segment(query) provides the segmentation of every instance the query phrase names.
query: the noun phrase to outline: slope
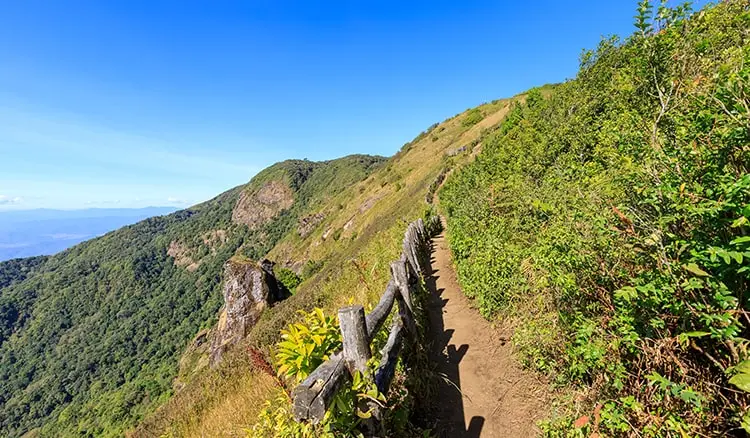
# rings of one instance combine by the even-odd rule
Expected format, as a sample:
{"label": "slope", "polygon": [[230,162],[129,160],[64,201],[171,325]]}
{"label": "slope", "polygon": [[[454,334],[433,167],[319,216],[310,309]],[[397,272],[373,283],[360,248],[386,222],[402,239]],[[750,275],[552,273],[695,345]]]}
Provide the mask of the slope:
{"label": "slope", "polygon": [[448,217],[448,236],[462,288],[488,319],[502,318],[516,328],[513,339],[525,363],[579,393],[557,406],[557,416],[544,426],[549,436],[727,436],[748,430],[748,319],[750,188],[750,11],[747,1],[728,0],[693,14],[685,7],[652,11],[648,2],[642,2],[636,18],[637,31],[627,40],[605,39],[596,50],[584,53],[577,78],[544,93],[530,92],[525,104],[514,107],[498,130],[489,136],[477,160],[449,178],[438,197]]}
{"label": "slope", "polygon": [[[279,340],[280,330],[300,318],[298,311],[320,307],[329,313],[349,301],[373,304],[389,277],[388,263],[399,253],[403,229],[406,223],[421,215],[428,206],[425,196],[439,178],[451,169],[470,160],[473,152],[480,147],[482,136],[487,129],[497,124],[510,108],[512,100],[500,100],[481,106],[472,113],[468,111],[433,126],[405,145],[399,152],[366,178],[341,190],[331,192],[331,197],[301,217],[295,228],[283,236],[267,256],[281,267],[291,268],[303,278],[294,295],[265,312],[248,337],[246,344],[264,349]],[[180,380],[191,382],[134,431],[134,436],[155,437],[165,433],[169,436],[240,436],[258,420],[258,414],[266,400],[277,396],[272,380],[256,371],[244,347],[238,347],[217,369],[185,370]],[[186,357],[185,362],[200,362]]]}
{"label": "slope", "polygon": [[186,344],[201,328],[211,326],[222,300],[219,290],[223,263],[236,253],[256,258],[265,254],[308,208],[314,208],[333,193],[361,180],[382,163],[381,157],[353,156],[322,163],[294,160],[280,163],[260,172],[247,186],[237,187],[207,202],[167,216],[152,218],[84,243],[55,256],[24,264],[17,261],[0,264],[0,272],[9,272],[10,281],[0,289],[1,328],[0,355],[0,436],[19,436],[32,430],[43,436],[117,436],[169,397],[179,358]]}

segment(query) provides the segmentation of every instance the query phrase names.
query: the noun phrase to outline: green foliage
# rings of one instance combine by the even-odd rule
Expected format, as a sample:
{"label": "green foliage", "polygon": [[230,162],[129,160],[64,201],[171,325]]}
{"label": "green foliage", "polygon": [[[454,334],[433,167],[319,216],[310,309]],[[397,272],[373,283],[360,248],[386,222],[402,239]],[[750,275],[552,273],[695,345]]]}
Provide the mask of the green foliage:
{"label": "green foliage", "polygon": [[283,286],[289,293],[294,294],[298,285],[302,282],[302,278],[301,278],[293,271],[289,269],[285,268],[278,268],[274,270],[274,274],[276,278]]}
{"label": "green foliage", "polygon": [[320,260],[308,260],[303,267],[302,272],[302,278],[307,279],[311,277],[316,273],[320,271],[324,264],[324,262]]}
{"label": "green foliage", "polygon": [[423,211],[422,217],[425,227],[428,236],[434,236],[439,234],[442,230],[442,223],[439,215],[434,206],[429,206]]}
{"label": "green foliage", "polygon": [[47,256],[38,256],[34,257],[8,260],[0,263],[0,289],[6,288],[12,284],[22,281],[36,270],[40,268],[48,258]]}
{"label": "green foliage", "polygon": [[466,127],[470,127],[480,122],[484,117],[480,109],[478,108],[474,108],[469,110],[466,115],[462,121],[462,126]]}
{"label": "green foliage", "polygon": [[[202,205],[167,216],[149,219],[80,245],[48,259],[24,279],[2,289],[2,307],[24,308],[24,318],[17,318],[12,327],[12,341],[0,344],[0,435],[17,436],[37,426],[42,436],[87,435],[118,436],[138,418],[152,410],[170,396],[180,354],[186,343],[206,323],[212,320],[221,304],[219,281],[222,264],[242,242],[243,230],[230,225],[231,209],[238,192],[234,190]],[[204,259],[194,272],[175,266],[166,252],[170,241],[177,240],[193,241],[214,227],[228,229],[226,244]],[[3,314],[3,327],[7,328],[7,314]]]}
{"label": "green foliage", "polygon": [[[351,383],[337,393],[328,412],[319,424],[298,423],[293,420],[290,397],[286,393],[280,394],[274,402],[269,401],[252,430],[248,430],[249,436],[260,438],[283,437],[297,438],[314,437],[362,437],[362,433],[357,430],[360,418],[370,418],[370,412],[361,410],[361,400],[368,399],[382,404],[386,399],[377,391],[372,378],[377,362],[373,359],[368,365],[366,376],[356,371]],[[276,345],[276,365],[279,376],[291,381],[295,385],[303,380],[332,354],[341,347],[341,336],[335,318],[324,315],[321,309],[317,308],[308,313],[302,312],[303,322],[289,325],[287,329],[282,331],[282,341]]]}
{"label": "green foliage", "polygon": [[[724,372],[748,358],[748,295],[750,244],[750,174],[750,15],[746,1],[733,0],[720,3],[692,16],[684,5],[670,10],[662,4],[654,13],[649,2],[641,2],[636,19],[637,32],[627,40],[605,39],[595,51],[584,52],[576,79],[554,87],[548,95],[530,91],[525,104],[513,107],[499,128],[488,135],[477,161],[451,175],[439,195],[447,214],[449,238],[463,289],[488,317],[507,311],[526,317],[514,338],[526,362],[554,375],[558,382],[593,387],[603,408],[597,430],[620,436],[639,429],[644,436],[719,435],[742,426],[750,397],[733,389],[744,385],[743,373]],[[577,436],[572,421],[564,419],[547,425],[549,436]]]}
{"label": "green foliage", "polygon": [[341,335],[335,318],[325,316],[319,307],[308,313],[300,311],[303,317],[303,322],[289,325],[287,329],[281,332],[282,341],[276,345],[277,372],[281,375],[294,379],[295,384],[300,382],[321,364],[327,360],[332,352],[341,347]]}
{"label": "green foliage", "polygon": [[15,259],[0,263],[0,345],[9,338],[12,333],[22,327],[31,314],[37,295],[34,291],[3,291],[3,289],[21,281],[42,267],[47,260],[45,256],[22,259]]}
{"label": "green foliage", "polygon": [[[222,303],[221,278],[225,261],[239,252],[254,259],[262,258],[284,234],[296,229],[298,218],[318,208],[335,193],[363,179],[383,162],[384,158],[356,155],[321,163],[298,160],[279,163],[261,172],[247,186],[235,188],[210,201],[170,215],[149,219],[82,244],[52,257],[0,263],[0,436],[19,436],[35,428],[41,436],[119,436],[173,395],[172,382],[178,371],[178,361],[187,344],[200,329],[211,326]],[[272,180],[286,182],[295,195],[293,206],[254,230],[232,222],[232,212],[243,189],[253,191]],[[168,252],[176,246],[188,261],[180,266]],[[207,243],[219,229],[224,238]]]}

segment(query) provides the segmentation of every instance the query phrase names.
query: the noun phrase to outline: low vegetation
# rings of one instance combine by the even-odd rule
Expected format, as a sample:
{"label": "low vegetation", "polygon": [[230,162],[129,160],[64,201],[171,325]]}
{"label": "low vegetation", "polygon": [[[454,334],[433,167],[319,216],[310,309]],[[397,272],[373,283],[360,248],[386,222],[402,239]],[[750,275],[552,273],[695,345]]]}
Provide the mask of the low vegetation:
{"label": "low vegetation", "polygon": [[[362,302],[368,310],[377,302],[389,278],[389,263],[399,256],[405,225],[419,215],[432,217],[434,200],[447,216],[449,239],[462,287],[486,318],[506,318],[515,328],[513,339],[523,362],[566,390],[543,428],[547,436],[720,436],[750,431],[750,386],[748,290],[750,275],[750,14],[747,0],[728,0],[693,14],[685,5],[672,9],[640,2],[634,35],[622,41],[611,37],[583,55],[576,79],[477,107],[428,128],[389,159],[357,155],[322,163],[293,159],[265,169],[250,182],[191,209],[132,225],[52,257],[0,262],[0,436],[218,436],[356,436],[358,423],[369,414],[358,407],[362,398],[387,404],[386,422],[394,436],[417,436],[426,432],[409,420],[419,417],[430,396],[428,378],[410,380],[400,371],[387,401],[372,388],[370,375],[356,376],[353,387],[342,392],[325,421],[314,427],[292,421],[289,391],[340,345],[334,312],[343,305]],[[275,274],[290,296],[265,312],[243,343],[227,353],[216,368],[205,367],[200,347],[221,306],[221,275],[225,260],[238,255],[255,260],[266,257],[276,262]],[[232,220],[239,199],[256,202],[252,195],[268,184],[282,207],[261,224],[249,213],[244,224]],[[312,219],[299,232],[300,218]]]}
{"label": "low vegetation", "polygon": [[748,371],[750,244],[750,14],[747,1],[728,0],[693,14],[685,5],[671,9],[641,1],[636,18],[636,32],[626,40],[604,39],[596,50],[583,53],[578,77],[543,93],[532,89],[524,103],[515,105],[499,128],[488,135],[475,162],[452,174],[438,196],[448,216],[449,238],[462,286],[486,317],[505,317],[516,322],[514,340],[526,364],[550,375],[555,383],[578,389],[579,395],[559,406],[557,415],[543,426],[548,436],[721,436],[750,430]]}

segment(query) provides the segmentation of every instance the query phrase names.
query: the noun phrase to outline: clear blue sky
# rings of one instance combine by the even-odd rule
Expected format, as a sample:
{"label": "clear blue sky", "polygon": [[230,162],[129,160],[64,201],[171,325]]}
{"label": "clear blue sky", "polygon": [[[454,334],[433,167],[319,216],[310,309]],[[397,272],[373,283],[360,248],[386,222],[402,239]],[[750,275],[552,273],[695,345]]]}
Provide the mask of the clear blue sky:
{"label": "clear blue sky", "polygon": [[636,0],[558,1],[333,1],[307,2],[267,1],[9,0],[0,2],[0,209],[38,208],[133,207],[152,205],[183,206],[199,202],[249,180],[258,170],[286,158],[329,159],[353,153],[390,155],[428,126],[485,101],[513,95],[533,86],[574,77],[581,49],[595,47],[602,35],[631,33]]}

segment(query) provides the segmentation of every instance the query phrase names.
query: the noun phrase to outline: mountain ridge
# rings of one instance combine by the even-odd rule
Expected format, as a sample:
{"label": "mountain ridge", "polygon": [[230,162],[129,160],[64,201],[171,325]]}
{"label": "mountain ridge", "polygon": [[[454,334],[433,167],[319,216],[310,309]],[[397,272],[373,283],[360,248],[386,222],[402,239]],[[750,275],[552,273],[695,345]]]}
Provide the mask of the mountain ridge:
{"label": "mountain ridge", "polygon": [[[0,266],[13,281],[0,290],[0,374],[1,432],[12,437],[33,430],[44,436],[77,435],[118,436],[133,422],[169,398],[179,355],[198,329],[212,325],[220,304],[221,266],[235,252],[259,258],[284,232],[296,225],[296,217],[326,197],[323,188],[348,185],[365,176],[384,159],[360,155],[314,164],[302,161],[274,164],[243,186],[235,187],[206,202],[163,216],[150,218],[73,247],[56,255],[40,259],[37,265],[26,267],[5,263]],[[240,195],[257,190],[264,178],[288,181],[293,187],[293,204],[253,229],[231,219]],[[180,256],[192,260],[187,264],[179,263],[169,250],[176,245],[182,250]]]}

